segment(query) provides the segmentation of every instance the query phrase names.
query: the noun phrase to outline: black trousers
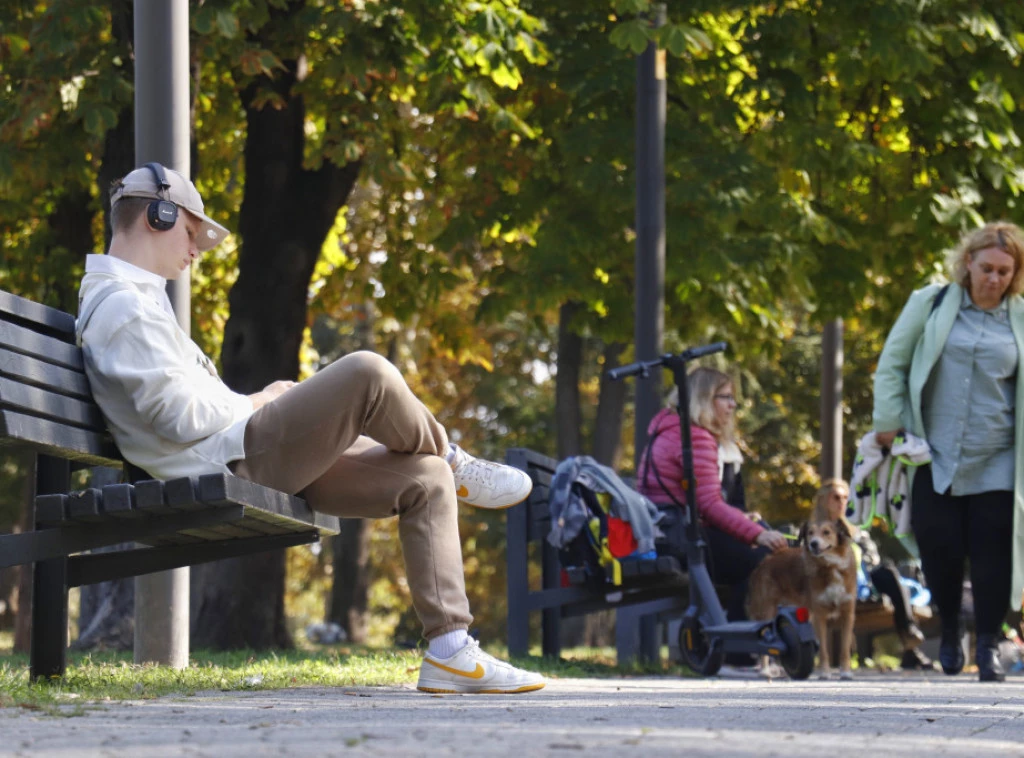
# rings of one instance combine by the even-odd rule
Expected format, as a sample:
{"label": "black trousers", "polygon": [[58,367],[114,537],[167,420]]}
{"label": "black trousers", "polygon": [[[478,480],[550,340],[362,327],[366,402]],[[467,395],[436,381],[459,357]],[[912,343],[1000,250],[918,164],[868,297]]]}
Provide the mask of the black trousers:
{"label": "black trousers", "polygon": [[900,580],[900,575],[894,563],[888,559],[884,559],[881,564],[871,570],[869,575],[871,582],[878,592],[889,597],[893,605],[895,629],[902,633],[906,632],[909,628],[911,617],[910,601],[909,594],[905,586]]}
{"label": "black trousers", "polygon": [[965,560],[969,560],[973,594],[976,631],[980,634],[993,634],[999,631],[1009,609],[1009,597],[1012,579],[1013,492],[1007,491],[991,491],[973,495],[953,496],[948,492],[941,494],[935,492],[930,464],[919,467],[914,477],[911,522],[920,551],[923,571],[934,601],[938,608],[944,629],[955,629],[959,623]]}
{"label": "black trousers", "polygon": [[[730,596],[725,610],[728,621],[741,621],[747,618],[745,604],[748,588],[748,579],[754,569],[771,551],[763,546],[753,547],[716,528],[704,525],[701,530],[708,547],[707,559],[709,572],[714,583],[728,585],[730,589]],[[724,661],[727,665],[740,666],[751,665],[757,662],[756,655],[731,653],[726,655]]]}
{"label": "black trousers", "polygon": [[708,567],[712,580],[716,583],[730,586],[730,599],[726,609],[727,617],[730,621],[746,620],[745,603],[749,576],[755,568],[771,551],[765,547],[753,547],[716,528],[704,525],[702,531],[709,548]]}

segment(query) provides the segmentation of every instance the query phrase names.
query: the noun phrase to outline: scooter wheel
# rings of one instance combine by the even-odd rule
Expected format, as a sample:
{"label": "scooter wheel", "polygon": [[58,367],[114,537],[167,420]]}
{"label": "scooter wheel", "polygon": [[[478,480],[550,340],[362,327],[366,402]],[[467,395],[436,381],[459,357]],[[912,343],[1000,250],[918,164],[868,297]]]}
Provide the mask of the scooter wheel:
{"label": "scooter wheel", "polygon": [[801,641],[792,620],[784,615],[776,618],[776,629],[781,640],[785,645],[785,653],[779,656],[779,661],[788,676],[794,680],[806,680],[813,671],[816,649],[815,640]]}
{"label": "scooter wheel", "polygon": [[723,662],[723,654],[719,645],[713,645],[698,618],[684,618],[680,627],[679,638],[679,647],[684,663],[693,671],[703,676],[713,676],[717,674]]}

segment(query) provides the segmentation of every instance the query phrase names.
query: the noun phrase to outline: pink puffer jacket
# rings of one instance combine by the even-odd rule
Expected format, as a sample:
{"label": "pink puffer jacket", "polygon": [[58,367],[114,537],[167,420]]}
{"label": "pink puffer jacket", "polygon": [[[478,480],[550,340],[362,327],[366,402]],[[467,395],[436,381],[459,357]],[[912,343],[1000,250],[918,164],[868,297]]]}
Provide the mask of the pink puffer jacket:
{"label": "pink puffer jacket", "polygon": [[[718,462],[718,442],[709,431],[697,425],[691,425],[691,430],[698,511],[703,522],[729,534],[744,543],[752,544],[764,528],[749,519],[743,511],[726,503],[723,498]],[[671,503],[672,499],[658,482],[658,475],[675,500],[685,504],[685,493],[681,484],[683,478],[680,423],[678,415],[673,409],[662,409],[651,421],[647,431],[653,442],[650,451],[645,450],[640,462],[637,489],[655,503]],[[648,469],[648,452],[657,473]]]}

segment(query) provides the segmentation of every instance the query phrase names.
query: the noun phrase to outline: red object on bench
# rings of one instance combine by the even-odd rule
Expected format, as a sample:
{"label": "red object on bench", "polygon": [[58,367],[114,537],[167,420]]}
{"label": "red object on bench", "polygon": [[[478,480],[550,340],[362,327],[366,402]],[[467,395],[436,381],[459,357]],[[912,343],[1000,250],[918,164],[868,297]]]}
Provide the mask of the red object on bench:
{"label": "red object on bench", "polygon": [[608,537],[609,549],[614,557],[619,558],[633,554],[639,548],[629,523],[609,515],[608,520]]}

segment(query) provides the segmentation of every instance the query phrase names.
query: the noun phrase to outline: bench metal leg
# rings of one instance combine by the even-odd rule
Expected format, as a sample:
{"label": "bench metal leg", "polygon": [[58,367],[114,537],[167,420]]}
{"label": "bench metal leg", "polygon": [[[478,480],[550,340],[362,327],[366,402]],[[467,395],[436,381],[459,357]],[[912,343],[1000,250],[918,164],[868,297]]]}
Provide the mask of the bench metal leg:
{"label": "bench metal leg", "polygon": [[68,578],[66,557],[41,562],[34,564],[33,585],[30,665],[30,675],[33,680],[40,679],[58,678],[64,675],[66,668],[66,655],[68,620]]}
{"label": "bench metal leg", "polygon": [[[559,658],[561,650],[561,608],[549,608],[542,611],[542,650],[545,657]],[[556,549],[544,540],[542,547],[542,589],[558,589],[561,585],[561,567]]]}
{"label": "bench metal leg", "polygon": [[660,652],[657,633],[658,629],[657,617],[646,604],[616,608],[616,638],[617,658],[620,666],[633,660],[647,662],[660,661]]}
{"label": "bench metal leg", "polygon": [[[32,679],[61,677],[65,673],[68,620],[68,586],[67,557],[63,557],[34,563],[33,584],[30,665],[30,675]],[[66,493],[70,488],[70,461],[44,455],[39,455],[36,460],[35,483],[35,495],[56,494]],[[35,529],[35,497],[30,504]]]}

